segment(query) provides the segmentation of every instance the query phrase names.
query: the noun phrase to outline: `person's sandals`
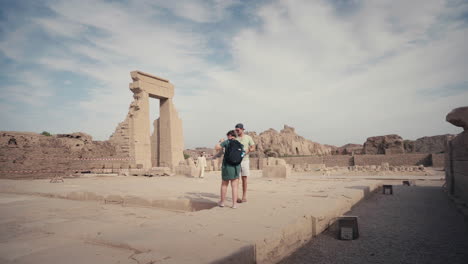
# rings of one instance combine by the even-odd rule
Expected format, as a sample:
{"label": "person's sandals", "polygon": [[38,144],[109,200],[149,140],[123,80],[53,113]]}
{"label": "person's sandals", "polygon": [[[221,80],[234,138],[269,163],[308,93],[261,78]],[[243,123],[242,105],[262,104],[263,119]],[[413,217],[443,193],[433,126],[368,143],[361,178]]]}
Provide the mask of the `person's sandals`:
{"label": "person's sandals", "polygon": [[238,206],[234,205],[230,207],[233,209],[236,209],[237,207]]}
{"label": "person's sandals", "polygon": [[220,207],[224,207],[225,205],[222,203],[218,202],[218,206]]}
{"label": "person's sandals", "polygon": [[245,203],[246,201],[247,203],[247,199],[242,199],[241,202]]}
{"label": "person's sandals", "polygon": [[242,203],[243,201],[244,200],[238,199],[237,198],[237,203]]}

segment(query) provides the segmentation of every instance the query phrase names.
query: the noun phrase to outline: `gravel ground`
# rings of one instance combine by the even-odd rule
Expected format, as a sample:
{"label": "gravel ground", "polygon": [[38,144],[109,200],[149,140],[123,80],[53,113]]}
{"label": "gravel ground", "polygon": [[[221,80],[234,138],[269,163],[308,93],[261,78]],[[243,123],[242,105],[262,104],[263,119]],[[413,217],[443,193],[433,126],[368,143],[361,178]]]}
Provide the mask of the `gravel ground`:
{"label": "gravel ground", "polygon": [[437,186],[393,186],[394,195],[384,195],[380,192],[374,194],[368,199],[357,205],[348,215],[354,215],[358,217],[360,235],[359,239],[351,241],[336,240],[336,233],[331,230],[326,231],[285,259],[280,263],[284,264],[289,263],[394,263],[446,263],[455,264],[459,263],[468,264],[468,226],[462,214],[457,211],[454,203],[450,201],[441,187]]}

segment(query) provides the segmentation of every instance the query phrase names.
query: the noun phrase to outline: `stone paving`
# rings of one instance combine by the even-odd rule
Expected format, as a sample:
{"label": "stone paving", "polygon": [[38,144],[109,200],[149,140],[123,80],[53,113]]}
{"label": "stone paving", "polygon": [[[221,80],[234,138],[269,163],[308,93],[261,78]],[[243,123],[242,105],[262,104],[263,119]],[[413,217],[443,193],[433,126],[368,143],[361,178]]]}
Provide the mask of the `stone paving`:
{"label": "stone paving", "polygon": [[394,186],[394,195],[384,195],[378,192],[353,208],[349,215],[355,215],[359,217],[360,238],[352,241],[345,241],[337,240],[335,230],[329,230],[322,233],[292,255],[281,262],[282,264],[297,263],[321,263],[325,264],[344,263],[440,263],[463,264],[468,263],[468,233],[467,222],[441,187],[442,182],[418,182],[417,184],[422,186]]}

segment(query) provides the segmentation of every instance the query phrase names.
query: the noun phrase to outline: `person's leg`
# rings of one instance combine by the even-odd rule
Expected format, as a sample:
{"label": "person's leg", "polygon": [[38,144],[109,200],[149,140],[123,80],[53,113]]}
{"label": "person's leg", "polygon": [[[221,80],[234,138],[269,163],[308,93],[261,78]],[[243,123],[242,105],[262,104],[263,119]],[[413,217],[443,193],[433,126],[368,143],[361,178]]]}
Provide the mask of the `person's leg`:
{"label": "person's leg", "polygon": [[242,202],[246,202],[247,200],[247,195],[246,197],[247,191],[247,178],[249,177],[245,176],[242,176],[242,189],[243,191]]}
{"label": "person's leg", "polygon": [[242,203],[242,200],[239,198],[237,198],[242,196],[238,194],[240,193],[239,192],[242,188],[243,187],[239,187],[240,181],[241,183],[240,179],[242,174],[242,165],[239,173],[239,177],[236,182],[237,186],[236,191],[237,189],[237,196],[236,194],[237,200],[236,198],[237,203]]}
{"label": "person's leg", "polygon": [[250,162],[247,158],[247,160],[244,160],[241,165],[242,177],[242,189],[243,193],[241,202],[247,202],[247,179],[249,175],[250,177]]}
{"label": "person's leg", "polygon": [[236,208],[237,199],[238,193],[238,185],[239,179],[233,179],[235,180],[231,180],[232,196],[232,208]]}
{"label": "person's leg", "polygon": [[200,173],[200,178],[204,178],[204,174],[205,168],[202,166],[200,170],[201,170]]}
{"label": "person's leg", "polygon": [[222,180],[221,185],[221,189],[220,193],[221,197],[219,204],[220,206],[224,206],[225,199],[227,191],[227,186],[228,188],[229,181],[226,181]]}

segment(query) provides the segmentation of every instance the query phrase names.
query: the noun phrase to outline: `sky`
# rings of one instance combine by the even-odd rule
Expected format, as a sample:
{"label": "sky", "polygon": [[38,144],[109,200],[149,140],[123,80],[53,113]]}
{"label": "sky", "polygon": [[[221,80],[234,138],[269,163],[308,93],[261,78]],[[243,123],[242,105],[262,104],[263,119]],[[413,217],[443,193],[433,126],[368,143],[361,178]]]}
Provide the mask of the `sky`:
{"label": "sky", "polygon": [[[211,147],[240,121],[248,131],[260,132],[272,128],[280,131],[285,124],[296,128],[298,134],[315,142],[340,146],[349,143],[362,143],[370,136],[397,134],[407,139],[451,133],[461,133],[461,129],[446,122],[444,116],[454,108],[468,105],[468,1],[454,0],[321,0],[246,1],[236,0],[22,0],[0,0],[0,130],[60,133],[85,132],[97,140],[106,140],[114,131],[117,124],[125,119],[133,96],[128,87],[131,71],[138,70],[168,79],[175,85],[175,104],[183,123],[186,148]],[[151,120],[158,118],[158,100],[151,100]]]}

